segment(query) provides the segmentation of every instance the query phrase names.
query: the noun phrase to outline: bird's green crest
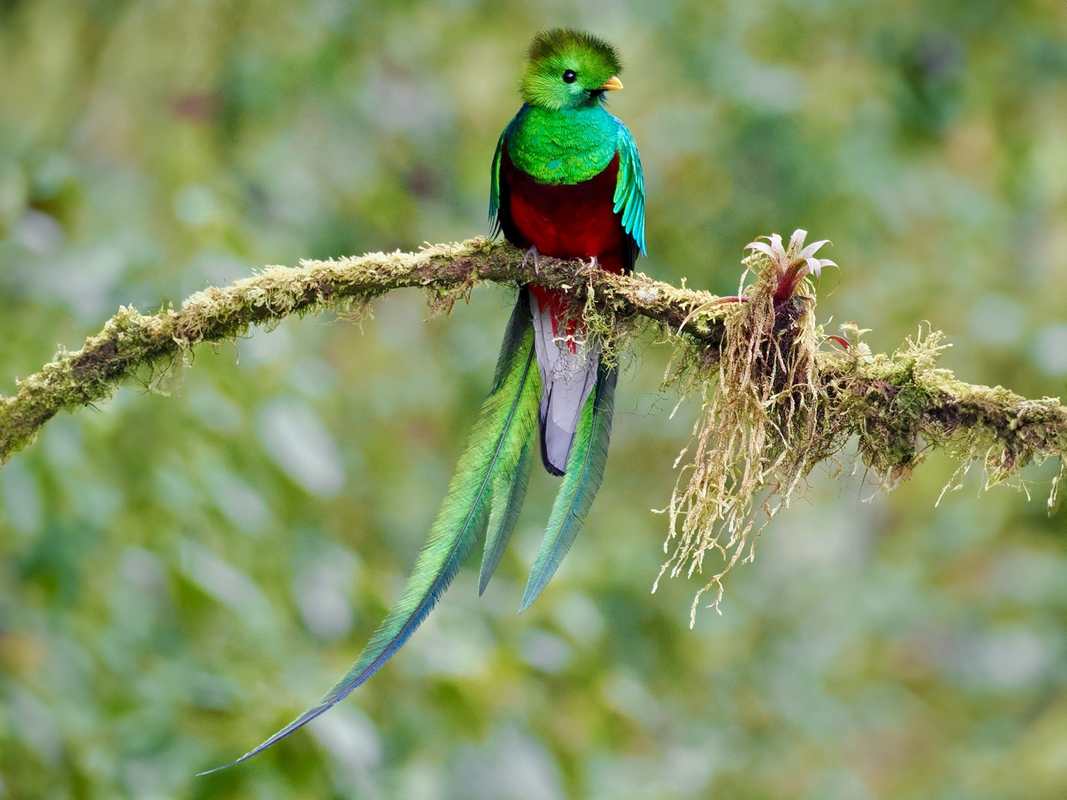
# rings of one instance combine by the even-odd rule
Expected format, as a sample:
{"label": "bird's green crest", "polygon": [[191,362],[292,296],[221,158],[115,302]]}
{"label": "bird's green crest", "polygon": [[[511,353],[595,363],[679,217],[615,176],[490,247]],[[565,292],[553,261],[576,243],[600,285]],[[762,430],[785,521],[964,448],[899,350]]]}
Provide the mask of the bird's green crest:
{"label": "bird's green crest", "polygon": [[558,28],[538,33],[531,44],[521,86],[522,98],[532,106],[552,111],[592,105],[602,102],[605,84],[621,72],[622,66],[617,52],[614,47],[603,40],[588,33]]}

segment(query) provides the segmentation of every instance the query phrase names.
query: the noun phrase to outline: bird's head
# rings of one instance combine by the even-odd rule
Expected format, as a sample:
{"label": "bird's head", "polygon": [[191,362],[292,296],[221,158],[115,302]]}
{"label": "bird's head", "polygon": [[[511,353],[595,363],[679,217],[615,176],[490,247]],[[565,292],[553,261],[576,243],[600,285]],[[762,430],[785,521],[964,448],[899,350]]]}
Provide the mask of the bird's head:
{"label": "bird's head", "polygon": [[591,106],[601,102],[606,91],[624,88],[617,76],[622,68],[618,54],[614,47],[596,36],[582,32],[558,28],[538,33],[531,44],[521,86],[522,98],[531,106],[553,111]]}

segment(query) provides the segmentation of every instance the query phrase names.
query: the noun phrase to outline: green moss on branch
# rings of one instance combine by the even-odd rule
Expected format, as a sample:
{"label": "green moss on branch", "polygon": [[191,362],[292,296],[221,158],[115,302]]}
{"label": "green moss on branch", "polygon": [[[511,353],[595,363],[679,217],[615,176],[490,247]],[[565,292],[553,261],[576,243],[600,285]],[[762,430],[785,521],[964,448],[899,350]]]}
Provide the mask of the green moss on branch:
{"label": "green moss on branch", "polygon": [[[523,268],[523,255],[510,246],[480,237],[460,243],[437,245],[412,253],[378,253],[326,261],[305,261],[297,268],[273,267],[224,288],[211,287],[188,298],[181,308],[144,316],[131,308],[122,308],[75,353],[60,352],[55,361],[19,383],[16,395],[0,398],[0,465],[32,442],[38,431],[61,410],[72,411],[105,399],[145,369],[157,369],[176,360],[201,343],[221,342],[243,335],[254,325],[274,326],[286,317],[326,311],[349,312],[394,289],[416,287],[426,291],[435,310],[447,310],[481,280],[503,283],[534,280],[532,262]],[[580,264],[541,258],[538,282],[554,288],[571,289],[581,299],[591,292],[602,309],[615,309],[622,316],[641,315],[676,330],[684,326],[689,337],[715,346],[721,333],[721,317],[716,314],[713,295],[681,289],[639,275],[624,277],[601,272],[576,274]]]}
{"label": "green moss on branch", "polygon": [[957,379],[950,371],[937,368],[937,360],[945,348],[940,331],[932,331],[909,340],[894,355],[874,355],[861,343],[843,355],[821,354],[820,372],[830,405],[829,415],[849,420],[848,430],[859,437],[861,454],[868,465],[893,479],[907,475],[934,446],[953,453],[965,470],[976,458],[985,464],[990,485],[1007,480],[1025,466],[1067,453],[1067,409],[1057,398],[1027,399],[1000,386],[971,385]]}

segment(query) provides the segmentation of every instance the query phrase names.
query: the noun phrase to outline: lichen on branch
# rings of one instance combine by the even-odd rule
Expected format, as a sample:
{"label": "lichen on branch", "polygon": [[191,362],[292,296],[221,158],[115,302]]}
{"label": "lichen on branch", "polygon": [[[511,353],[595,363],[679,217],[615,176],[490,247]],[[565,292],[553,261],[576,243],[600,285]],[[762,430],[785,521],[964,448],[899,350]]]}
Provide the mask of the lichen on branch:
{"label": "lichen on branch", "polygon": [[296,268],[273,266],[224,288],[210,287],[188,298],[178,310],[169,309],[146,316],[124,306],[76,352],[61,351],[53,362],[19,383],[16,395],[0,398],[0,466],[33,441],[38,431],[61,410],[73,411],[106,398],[147,370],[158,370],[178,361],[199,344],[234,340],[259,324],[269,329],[289,316],[331,312],[356,313],[374,299],[394,289],[421,288],[427,295],[432,311],[446,313],[480,281],[507,283],[536,281],[549,287],[572,291],[577,298],[596,297],[600,310],[618,312],[618,318],[642,316],[676,330],[684,325],[689,339],[715,344],[722,332],[721,316],[716,314],[712,294],[677,288],[641,275],[618,276],[600,271],[579,273],[581,264],[541,257],[537,276],[532,263],[524,265],[523,254],[508,245],[479,237],[459,243],[432,245],[415,252],[376,253],[325,261],[304,261]]}
{"label": "lichen on branch", "polygon": [[330,312],[357,314],[376,298],[397,288],[422,288],[433,312],[448,312],[481,281],[510,284],[534,282],[570,293],[591,334],[603,343],[608,360],[645,323],[660,327],[661,337],[677,350],[670,384],[684,396],[698,393],[703,407],[690,445],[679,455],[680,479],[669,508],[673,549],[661,575],[702,573],[708,553],[718,553],[724,559],[704,588],[720,599],[724,572],[752,554],[753,533],[784,506],[816,465],[838,455],[855,436],[861,461],[888,484],[907,476],[934,446],[948,451],[960,464],[959,476],[975,462],[984,463],[990,484],[1006,481],[1030,463],[1060,457],[1067,451],[1067,409],[1055,399],[1028,400],[1005,389],[966,384],[936,365],[943,348],[940,331],[921,333],[892,354],[871,354],[857,325],[844,326],[843,336],[824,336],[816,323],[813,274],[825,265],[798,230],[786,248],[778,236],[751,245],[745,267],[753,278],[739,297],[726,298],[653,280],[641,274],[621,276],[587,268],[582,262],[539,258],[537,273],[512,246],[480,237],[459,243],[428,246],[416,252],[377,253],[325,261],[303,261],[297,268],[271,267],[227,287],[210,287],[188,298],[179,309],[145,315],[124,306],[76,352],[61,352],[38,372],[19,382],[15,395],[0,398],[0,467],[27,445],[53,416],[104,400],[122,386],[181,361],[198,345],[236,339],[256,324],[270,329],[288,316]]}

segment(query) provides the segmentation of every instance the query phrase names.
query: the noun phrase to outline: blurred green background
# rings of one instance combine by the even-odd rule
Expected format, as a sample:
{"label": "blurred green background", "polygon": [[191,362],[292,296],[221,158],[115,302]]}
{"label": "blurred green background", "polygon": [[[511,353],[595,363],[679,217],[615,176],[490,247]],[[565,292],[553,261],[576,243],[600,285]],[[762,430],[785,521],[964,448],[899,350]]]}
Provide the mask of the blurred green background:
{"label": "blurred green background", "polygon": [[[514,613],[557,485],[537,475],[511,552],[482,600],[470,567],[398,658],[330,714],[246,765],[203,779],[192,774],[235,758],[311,704],[349,666],[402,587],[487,386],[513,293],[485,287],[449,318],[429,321],[418,293],[393,293],[363,326],[316,317],[197,354],[155,393],[133,386],[99,407],[54,419],[36,443],[0,470],[0,798],[531,798],[1062,798],[1067,796],[1067,542],[1064,512],[1046,515],[1047,484],[980,495],[980,469],[934,508],[954,465],[937,453],[898,491],[880,495],[861,467],[838,482],[816,477],[806,497],[765,532],[754,563],[731,574],[721,616],[706,610],[688,630],[688,606],[699,581],[670,581],[649,595],[661,561],[673,458],[687,438],[696,410],[657,389],[670,350],[649,339],[627,357],[607,478],[591,519],[551,586],[526,615]],[[727,294],[736,290],[742,246],[757,235],[806,227],[843,269],[824,278],[819,317],[861,321],[875,350],[892,349],[926,319],[955,343],[943,363],[971,382],[1001,383],[1029,396],[1067,394],[1067,8],[1062,0],[800,0],[612,2],[450,2],[3,0],[0,4],[0,392],[97,328],[122,303],[149,312],[264,265],[459,239],[486,232],[487,172],[497,135],[518,107],[516,87],[524,49],[537,28],[560,24],[589,28],[621,47],[626,88],[610,100],[640,142],[648,190],[648,274]],[[1026,476],[1048,482],[1050,463]]]}

